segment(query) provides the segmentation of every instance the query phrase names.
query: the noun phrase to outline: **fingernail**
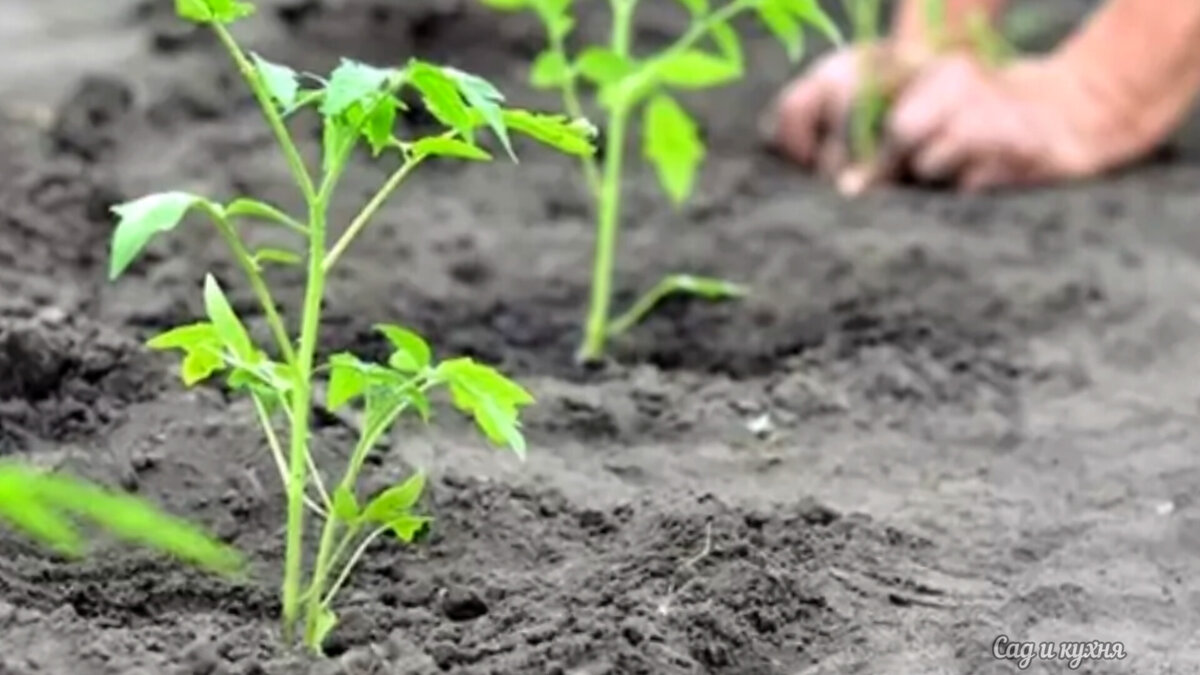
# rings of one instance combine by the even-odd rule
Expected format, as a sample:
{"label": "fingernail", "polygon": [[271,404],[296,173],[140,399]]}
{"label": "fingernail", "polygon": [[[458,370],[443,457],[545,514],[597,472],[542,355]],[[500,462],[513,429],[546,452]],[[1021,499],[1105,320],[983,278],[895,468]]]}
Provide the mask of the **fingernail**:
{"label": "fingernail", "polygon": [[844,196],[853,197],[861,195],[869,186],[871,179],[871,173],[868,169],[861,167],[853,167],[843,171],[838,175],[836,183],[838,191]]}

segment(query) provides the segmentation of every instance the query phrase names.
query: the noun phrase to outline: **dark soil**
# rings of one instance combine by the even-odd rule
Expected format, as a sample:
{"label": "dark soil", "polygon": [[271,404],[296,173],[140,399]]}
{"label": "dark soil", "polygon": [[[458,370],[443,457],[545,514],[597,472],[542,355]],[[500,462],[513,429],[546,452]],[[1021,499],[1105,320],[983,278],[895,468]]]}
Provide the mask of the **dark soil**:
{"label": "dark soil", "polygon": [[[792,72],[770,38],[748,25],[752,78],[720,92],[688,97],[711,147],[698,196],[680,213],[669,208],[644,168],[629,173],[618,277],[621,304],[668,272],[713,274],[752,285],[754,296],[739,304],[670,303],[617,345],[609,367],[581,373],[572,362],[588,288],[592,236],[586,200],[571,161],[522,144],[520,166],[443,164],[417,175],[351,252],[330,290],[324,348],[379,355],[371,324],[386,320],[415,327],[444,355],[471,354],[499,365],[533,389],[527,464],[492,450],[448,411],[429,430],[407,425],[372,469],[369,490],[421,468],[433,474],[428,509],[437,521],[428,540],[410,548],[378,543],[346,593],[325,663],[278,651],[275,632],[282,515],[280,488],[249,406],[213,387],[183,391],[171,361],[140,346],[153,332],[199,316],[203,273],[216,273],[257,332],[262,321],[216,236],[199,220],[163,237],[118,284],[104,280],[113,202],[175,187],[224,198],[243,193],[294,206],[289,178],[253,106],[208,36],[173,22],[169,3],[9,1],[0,10],[0,455],[71,470],[138,493],[202,523],[256,558],[255,582],[236,586],[118,546],[104,546],[88,562],[68,564],[13,536],[0,536],[0,674],[490,673],[588,675],[703,673],[750,675],[1012,673],[1018,666],[992,657],[994,639],[1122,641],[1127,659],[1086,662],[1073,673],[1200,673],[1200,511],[1196,510],[1200,299],[1200,135],[1185,130],[1170,156],[1101,181],[1053,190],[974,198],[896,189],[851,202],[760,150],[754,119]],[[389,64],[417,54],[483,74],[525,107],[554,109],[554,99],[524,86],[524,68],[541,44],[533,22],[453,0],[415,2],[276,0],[238,34],[268,57],[323,72],[344,55]],[[363,160],[350,171],[334,213],[341,223],[388,170]],[[638,41],[658,44],[679,24],[673,4],[647,0]],[[316,444],[321,463],[333,467],[353,442],[344,422],[324,415]],[[290,304],[301,294],[301,278],[291,271],[272,278]],[[580,32],[600,36],[604,12],[587,9]],[[1026,672],[1069,672],[1065,662],[1035,661]]]}

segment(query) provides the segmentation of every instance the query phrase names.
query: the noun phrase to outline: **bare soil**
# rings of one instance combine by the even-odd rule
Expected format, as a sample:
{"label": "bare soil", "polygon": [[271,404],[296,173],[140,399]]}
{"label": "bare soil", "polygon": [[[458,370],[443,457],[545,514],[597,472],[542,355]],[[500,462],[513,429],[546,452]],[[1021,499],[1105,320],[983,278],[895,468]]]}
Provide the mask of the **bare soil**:
{"label": "bare soil", "polygon": [[[248,405],[212,386],[184,391],[171,361],[140,346],[154,332],[199,316],[203,273],[217,273],[257,331],[263,327],[217,237],[199,220],[164,238],[116,285],[104,280],[113,202],[175,187],[226,199],[244,192],[294,206],[289,178],[250,101],[209,37],[173,22],[169,3],[3,0],[0,20],[0,455],[67,469],[134,491],[204,524],[256,558],[255,582],[237,586],[122,547],[105,545],[86,563],[67,563],[6,532],[0,540],[0,673],[17,675],[387,673],[622,675],[1000,674],[1020,671],[991,653],[994,639],[1121,641],[1125,660],[1032,663],[1025,673],[1200,673],[1200,456],[1197,452],[1200,318],[1200,136],[1185,130],[1170,153],[1114,177],[1060,189],[970,198],[899,188],[850,202],[759,148],[754,118],[792,71],[772,41],[750,25],[751,76],[737,86],[688,98],[711,147],[698,196],[681,212],[670,209],[645,169],[630,172],[618,277],[621,304],[668,272],[714,274],[753,286],[753,297],[730,305],[673,301],[616,346],[609,367],[583,372],[572,363],[588,289],[592,236],[587,203],[571,161],[523,144],[520,165],[438,165],[415,177],[349,255],[330,288],[324,346],[379,355],[371,324],[389,320],[419,329],[443,355],[472,354],[501,366],[535,391],[527,463],[488,448],[449,410],[430,429],[407,424],[373,466],[371,485],[382,486],[419,466],[434,475],[428,508],[436,520],[430,539],[413,548],[379,542],[343,597],[343,617],[324,663],[279,650],[275,631],[282,516],[280,487]],[[320,73],[344,56],[395,64],[414,54],[481,73],[526,107],[554,109],[554,99],[524,86],[524,68],[541,43],[534,23],[454,0],[329,2],[275,0],[238,33],[265,55]],[[343,222],[388,169],[362,160],[348,176],[334,215]],[[339,418],[322,414],[316,451],[331,468],[348,452],[353,434]],[[674,5],[647,0],[638,43],[659,44],[679,24]],[[301,294],[301,277],[288,270],[273,277],[291,303]],[[587,10],[581,33],[602,35],[604,12]]]}

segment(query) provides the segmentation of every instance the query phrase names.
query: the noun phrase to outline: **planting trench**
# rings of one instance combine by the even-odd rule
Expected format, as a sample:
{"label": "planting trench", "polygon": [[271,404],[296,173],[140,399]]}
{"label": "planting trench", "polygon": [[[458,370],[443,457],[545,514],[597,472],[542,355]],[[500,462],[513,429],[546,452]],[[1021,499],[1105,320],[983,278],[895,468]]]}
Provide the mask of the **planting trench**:
{"label": "planting trench", "polygon": [[[1200,153],[1185,132],[1173,156],[1090,185],[996,197],[960,197],[898,189],[849,203],[757,147],[754,117],[790,72],[776,45],[756,31],[746,46],[755,69],[742,84],[688,99],[711,146],[698,194],[681,213],[669,209],[647,171],[630,171],[617,284],[622,304],[667,272],[711,273],[753,286],[753,297],[735,304],[670,303],[615,347],[613,366],[581,373],[571,363],[588,287],[592,231],[572,162],[535,147],[519,146],[521,165],[437,165],[416,176],[347,257],[330,290],[323,345],[378,356],[371,324],[388,320],[417,328],[442,355],[471,354],[505,368],[538,396],[527,422],[529,462],[489,449],[448,410],[431,429],[406,424],[373,468],[370,490],[420,467],[431,473],[432,536],[417,547],[378,543],[345,594],[329,661],[314,665],[276,649],[277,573],[282,550],[280,487],[246,403],[211,387],[183,391],[171,362],[139,346],[153,332],[199,316],[203,272],[217,273],[254,329],[263,329],[216,236],[198,221],[162,239],[120,283],[104,281],[112,202],[174,187],[225,198],[242,192],[294,205],[288,178],[252,106],[208,37],[175,25],[167,3],[12,2],[0,6],[0,257],[0,455],[71,470],[134,491],[207,526],[256,558],[255,584],[233,585],[115,545],[70,565],[5,532],[0,540],[0,673],[479,673],[811,675],[1019,672],[991,654],[994,639],[1122,641],[1127,659],[1085,662],[1075,673],[1192,673],[1200,671],[1200,526],[1196,340],[1200,338]],[[305,3],[274,1],[238,34],[273,59],[324,72],[342,55],[392,64],[414,54],[484,74],[521,105],[552,110],[554,100],[524,87],[524,67],[540,45],[531,21],[448,0]],[[320,414],[316,452],[330,468],[351,446],[349,421]],[[344,221],[385,170],[362,161],[348,175],[334,213]],[[679,19],[670,3],[647,2],[638,40],[660,43]],[[274,276],[293,302],[302,288],[297,272]],[[604,14],[587,12],[583,33],[602,35]],[[1035,661],[1027,672],[1068,672],[1064,662]]]}

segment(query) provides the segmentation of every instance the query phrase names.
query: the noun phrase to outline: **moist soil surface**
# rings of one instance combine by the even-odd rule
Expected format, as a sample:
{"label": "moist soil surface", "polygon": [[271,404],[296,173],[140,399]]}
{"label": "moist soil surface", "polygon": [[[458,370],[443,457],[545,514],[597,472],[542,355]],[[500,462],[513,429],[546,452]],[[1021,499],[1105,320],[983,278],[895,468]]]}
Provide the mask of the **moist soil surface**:
{"label": "moist soil surface", "polygon": [[[432,533],[416,546],[377,542],[341,599],[342,620],[321,663],[278,649],[276,592],[282,549],[282,490],[249,406],[214,385],[184,390],[173,359],[142,348],[154,332],[200,317],[203,274],[217,274],[256,333],[264,326],[214,231],[198,219],[161,238],[120,282],[105,281],[112,203],[174,188],[226,199],[245,193],[293,207],[297,196],[255,108],[209,35],[179,27],[166,3],[8,0],[0,13],[0,455],[118,485],[201,523],[255,558],[252,581],[231,583],[107,542],[84,562],[66,562],[7,532],[0,539],[0,673],[17,675],[370,673],[748,675],[1017,673],[1019,664],[994,657],[994,640],[1121,642],[1125,659],[1034,659],[1023,672],[1200,673],[1200,455],[1197,450],[1200,367],[1200,151],[1187,130],[1155,161],[1095,182],[1051,190],[969,197],[912,189],[885,190],[852,202],[761,149],[755,117],[794,70],[771,40],[748,25],[749,77],[735,86],[687,98],[711,149],[695,199],[673,211],[644,167],[630,170],[617,277],[619,307],[668,271],[716,275],[752,286],[748,300],[725,304],[672,301],[614,345],[608,366],[580,371],[572,361],[588,291],[593,230],[575,164],[538,147],[518,145],[521,164],[437,164],[416,175],[352,250],[330,285],[323,349],[382,355],[372,324],[392,321],[420,330],[442,355],[471,355],[499,365],[538,396],[528,416],[529,461],[489,449],[458,415],[443,409],[431,427],[405,423],[372,465],[365,492],[427,470]],[[542,44],[535,23],[455,0],[327,2],[268,2],[237,34],[270,58],[324,73],[344,55],[385,65],[418,55],[485,75],[522,106],[552,110],[556,101],[525,86],[525,66]],[[320,413],[314,453],[331,470],[352,447],[354,420]],[[363,159],[349,172],[333,214],[343,223],[389,170]],[[646,0],[638,44],[660,45],[680,24],[676,5]],[[289,269],[271,275],[288,304],[299,299],[303,278]],[[602,8],[582,12],[580,34],[599,39],[607,22]],[[274,232],[253,230],[254,242],[290,243]]]}

